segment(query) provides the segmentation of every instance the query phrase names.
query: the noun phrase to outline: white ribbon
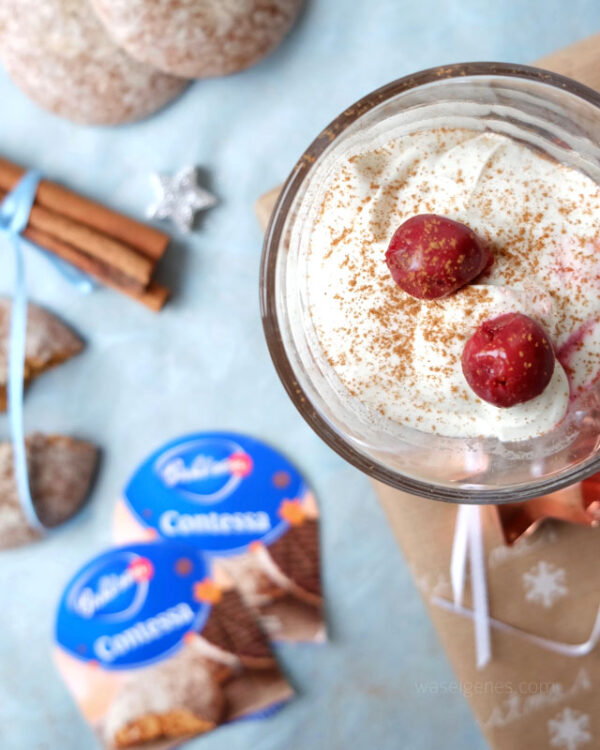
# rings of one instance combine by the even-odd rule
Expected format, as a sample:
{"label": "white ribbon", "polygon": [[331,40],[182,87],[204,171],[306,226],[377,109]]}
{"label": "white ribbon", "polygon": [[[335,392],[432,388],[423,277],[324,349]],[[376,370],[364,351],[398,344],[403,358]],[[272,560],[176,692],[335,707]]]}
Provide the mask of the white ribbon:
{"label": "white ribbon", "polygon": [[[582,657],[591,653],[600,641],[600,606],[590,636],[586,641],[575,644],[571,644],[542,637],[531,633],[493,618],[488,621],[491,626],[500,631],[515,635],[537,646],[557,654],[572,657]],[[443,609],[472,619],[476,616],[474,610],[463,607],[438,596],[432,598],[432,602]]]}
{"label": "white ribbon", "polygon": [[484,549],[480,507],[476,505],[459,505],[454,537],[450,570],[452,587],[456,611],[462,610],[462,603],[466,577],[467,565],[470,569],[471,587],[472,593],[477,667],[481,669],[489,663],[491,655],[490,623]]}
{"label": "white ribbon", "polygon": [[[491,660],[491,645],[490,640],[491,628],[517,636],[530,643],[554,653],[570,657],[580,657],[589,655],[600,642],[600,606],[590,636],[585,642],[574,644],[565,643],[542,637],[490,617],[489,611],[481,510],[479,505],[459,505],[453,543],[450,573],[453,596],[453,602],[438,596],[432,597],[432,603],[439,607],[474,621],[477,666],[480,670]],[[467,608],[462,605],[465,584],[467,564],[470,569],[473,609]]]}

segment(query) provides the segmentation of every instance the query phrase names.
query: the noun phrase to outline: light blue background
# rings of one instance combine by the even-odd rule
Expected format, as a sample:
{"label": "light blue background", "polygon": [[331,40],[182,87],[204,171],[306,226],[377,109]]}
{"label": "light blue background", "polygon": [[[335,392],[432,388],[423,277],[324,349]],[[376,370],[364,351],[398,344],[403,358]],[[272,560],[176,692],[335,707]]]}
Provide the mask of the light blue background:
{"label": "light blue background", "polygon": [[[282,180],[307,144],[327,122],[364,93],[396,77],[436,64],[477,59],[527,62],[600,29],[600,4],[595,0],[374,0],[311,0],[291,36],[276,53],[253,69],[234,77],[197,83],[163,113],[141,124],[115,129],[80,128],[38,110],[0,73],[0,152],[140,217],[152,197],[148,174],[154,170],[174,171],[187,164],[202,165],[221,204],[205,215],[198,233],[173,246],[160,275],[179,290],[173,303],[157,318],[109,290],[82,299],[51,274],[38,258],[28,257],[32,294],[74,323],[89,342],[85,354],[39,381],[27,397],[28,428],[61,431],[90,438],[104,448],[104,467],[90,504],[73,523],[41,544],[0,555],[0,747],[4,750],[85,750],[96,746],[52,666],[50,644],[55,606],[64,583],[84,560],[110,544],[113,505],[133,467],[153,448],[180,433],[211,428],[247,431],[276,444],[296,460],[315,485],[322,504],[324,575],[333,641],[325,648],[281,647],[280,656],[301,696],[270,721],[224,728],[192,745],[207,750],[321,750],[416,750],[484,748],[484,742],[461,695],[434,696],[419,692],[417,683],[435,681],[448,686],[454,679],[404,563],[365,477],[343,463],[305,425],[287,399],[273,371],[262,336],[257,297],[261,234],[251,207],[256,197]],[[1,289],[10,290],[8,252],[0,254]],[[0,436],[7,436],[7,424],[0,419]]]}

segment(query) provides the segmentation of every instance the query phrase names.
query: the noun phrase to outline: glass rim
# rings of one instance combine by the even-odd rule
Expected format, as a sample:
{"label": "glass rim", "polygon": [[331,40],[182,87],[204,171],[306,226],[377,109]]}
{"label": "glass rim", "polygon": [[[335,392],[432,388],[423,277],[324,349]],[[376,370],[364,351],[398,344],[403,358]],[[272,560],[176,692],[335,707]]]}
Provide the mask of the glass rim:
{"label": "glass rim", "polygon": [[402,491],[425,498],[457,503],[490,504],[518,502],[557,491],[580,481],[600,471],[600,454],[587,460],[555,477],[497,488],[464,488],[434,484],[402,474],[378,464],[361,453],[335,431],[313,405],[297,380],[283,342],[276,309],[275,282],[278,251],[288,213],[297,193],[316,160],[337,137],[359,117],[375,107],[401,93],[438,81],[451,79],[484,76],[510,77],[530,80],[566,91],[583,100],[600,110],[600,93],[566,76],[532,66],[495,62],[472,62],[444,65],[426,69],[395,80],[371,92],[346,109],[318,134],[299,159],[283,185],[273,210],[264,238],[260,269],[260,306],[264,334],[274,367],[290,399],[307,423],[325,443],[343,458],[371,478]]}

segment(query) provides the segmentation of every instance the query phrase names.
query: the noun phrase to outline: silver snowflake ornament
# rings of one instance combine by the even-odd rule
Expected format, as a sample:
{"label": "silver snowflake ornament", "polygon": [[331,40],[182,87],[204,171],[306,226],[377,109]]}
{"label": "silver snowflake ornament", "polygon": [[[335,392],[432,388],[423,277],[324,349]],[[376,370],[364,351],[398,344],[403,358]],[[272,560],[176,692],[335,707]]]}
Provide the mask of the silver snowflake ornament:
{"label": "silver snowflake ornament", "polygon": [[565,570],[545,561],[540,561],[529,570],[523,574],[523,583],[526,591],[525,600],[540,604],[546,608],[552,607],[556,601],[567,595],[568,591],[566,583],[566,574]]}
{"label": "silver snowflake ornament", "polygon": [[589,716],[580,712],[570,708],[566,708],[548,722],[548,728],[550,735],[550,746],[565,750],[577,750],[584,745],[590,743],[593,739],[590,731],[590,720]]}
{"label": "silver snowflake ornament", "polygon": [[152,174],[158,193],[157,201],[149,208],[148,213],[149,218],[158,219],[170,219],[181,232],[191,232],[196,212],[215,206],[217,201],[214,196],[198,184],[197,168],[193,166],[187,166],[174,175]]}

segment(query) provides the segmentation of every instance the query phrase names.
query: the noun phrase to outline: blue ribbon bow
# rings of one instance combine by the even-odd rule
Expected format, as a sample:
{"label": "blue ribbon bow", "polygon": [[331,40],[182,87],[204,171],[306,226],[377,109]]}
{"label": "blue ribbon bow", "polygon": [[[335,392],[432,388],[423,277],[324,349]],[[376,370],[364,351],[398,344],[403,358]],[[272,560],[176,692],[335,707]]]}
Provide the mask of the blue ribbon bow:
{"label": "blue ribbon bow", "polygon": [[57,270],[83,293],[91,291],[96,285],[89,277],[60,259],[52,257],[44,250],[21,236],[28,223],[41,175],[38,171],[29,171],[0,204],[0,232],[9,242],[13,249],[14,265],[14,286],[11,315],[8,363],[8,410],[14,460],[14,470],[19,497],[28,523],[32,528],[42,531],[44,527],[39,520],[31,495],[28,474],[23,415],[24,377],[27,319],[27,295],[25,265],[23,246],[32,247],[46,255]]}

